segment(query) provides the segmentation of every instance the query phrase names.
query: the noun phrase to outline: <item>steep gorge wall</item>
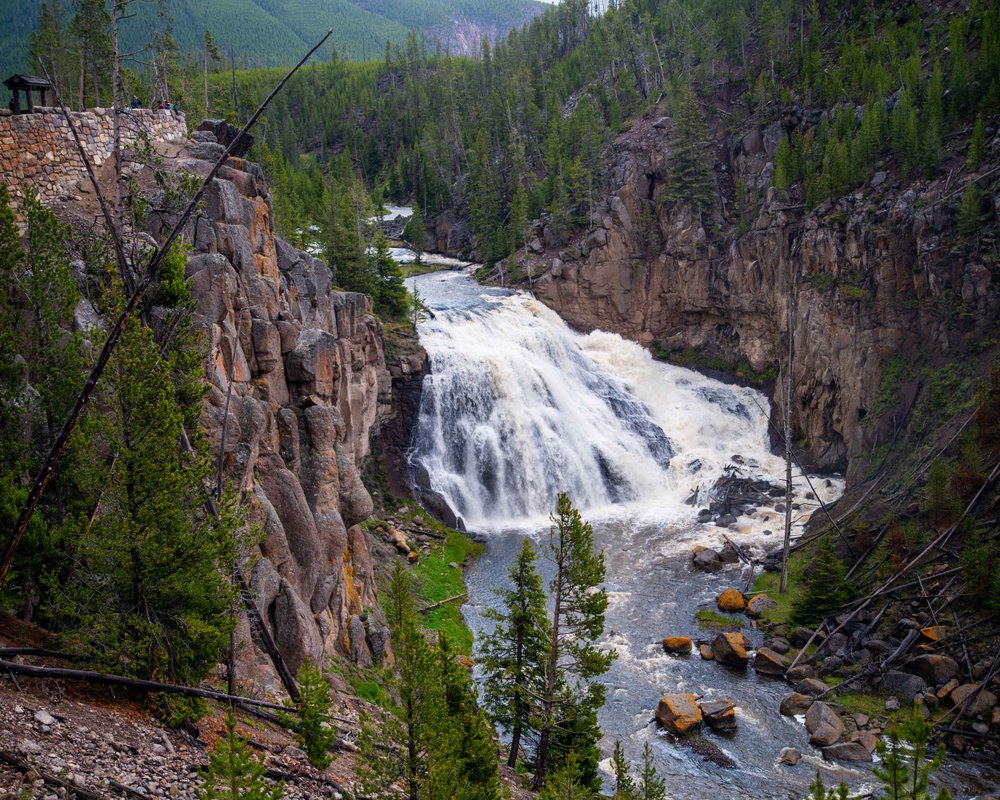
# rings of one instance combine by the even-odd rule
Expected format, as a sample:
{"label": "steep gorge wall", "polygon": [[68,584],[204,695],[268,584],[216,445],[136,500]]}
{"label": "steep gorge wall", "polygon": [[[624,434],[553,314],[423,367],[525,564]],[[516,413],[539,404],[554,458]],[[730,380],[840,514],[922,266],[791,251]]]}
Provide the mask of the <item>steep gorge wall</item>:
{"label": "steep gorge wall", "polygon": [[[252,557],[250,580],[257,605],[278,646],[293,672],[307,659],[322,664],[324,656],[339,653],[365,664],[383,657],[388,634],[379,623],[375,576],[367,534],[359,524],[372,513],[373,503],[358,474],[373,431],[389,415],[390,379],[385,362],[382,333],[366,295],[333,291],[327,264],[273,237],[269,197],[258,165],[232,158],[212,182],[205,210],[188,230],[195,251],[185,268],[197,306],[193,323],[207,332],[209,395],[202,420],[215,453],[222,442],[226,477],[249,504],[262,536],[258,556]],[[223,148],[204,132],[177,157],[175,169],[206,176]],[[273,682],[262,653],[250,647],[251,632],[245,619],[241,620],[241,675]],[[153,218],[153,234],[162,234],[173,220]]]}
{"label": "steep gorge wall", "polygon": [[[664,125],[641,120],[611,146],[606,200],[597,208],[595,229],[562,249],[544,246],[544,235],[534,242],[530,260],[545,272],[534,288],[540,298],[580,329],[601,328],[674,351],[692,349],[733,362],[744,359],[758,372],[784,361],[789,326],[788,295],[794,291],[793,425],[812,460],[820,468],[844,469],[869,448],[892,435],[892,423],[862,422],[875,404],[886,363],[893,358],[929,362],[958,356],[975,343],[997,335],[1000,281],[996,266],[961,244],[954,228],[954,203],[939,202],[957,185],[948,177],[902,185],[884,173],[842,199],[806,212],[799,196],[778,197],[772,188],[773,159],[782,135],[781,123],[755,130],[740,138],[726,137],[717,124],[715,173],[721,186],[740,178],[752,192],[764,198],[753,212],[748,231],[723,233],[684,206],[667,200],[669,148]],[[986,170],[1000,160],[1000,142],[995,140]]]}

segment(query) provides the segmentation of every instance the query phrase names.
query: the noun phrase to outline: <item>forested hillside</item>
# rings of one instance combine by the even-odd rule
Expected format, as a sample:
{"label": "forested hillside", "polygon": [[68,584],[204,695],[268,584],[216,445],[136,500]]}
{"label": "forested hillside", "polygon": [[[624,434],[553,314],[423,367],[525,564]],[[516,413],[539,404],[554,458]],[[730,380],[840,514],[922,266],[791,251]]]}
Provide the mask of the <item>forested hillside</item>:
{"label": "forested hillside", "polygon": [[[172,20],[173,36],[181,55],[198,54],[206,31],[210,31],[227,58],[233,53],[240,68],[291,64],[330,28],[334,30],[330,46],[318,58],[328,58],[333,51],[345,59],[364,60],[380,57],[387,43],[402,44],[410,30],[439,43],[442,50],[458,54],[478,49],[482,37],[496,38],[541,12],[545,6],[535,0],[423,0],[379,2],[372,0],[324,0],[318,4],[307,0],[221,0],[213,3],[194,0],[133,0],[121,32],[127,51],[137,53],[145,48],[152,32],[162,29],[164,14]],[[13,71],[36,71],[35,65],[29,62],[28,37],[36,27],[43,5],[68,25],[75,5],[71,0],[25,0],[0,7],[0,71],[5,77]]]}

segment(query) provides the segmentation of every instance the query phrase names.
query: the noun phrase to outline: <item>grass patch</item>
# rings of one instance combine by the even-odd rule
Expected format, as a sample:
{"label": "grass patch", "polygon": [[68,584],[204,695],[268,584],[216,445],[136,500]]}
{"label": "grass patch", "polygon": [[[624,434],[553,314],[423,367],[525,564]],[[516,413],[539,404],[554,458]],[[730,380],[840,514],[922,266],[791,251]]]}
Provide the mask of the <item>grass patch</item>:
{"label": "grass patch", "polygon": [[[483,552],[484,546],[458,531],[451,529],[420,511],[403,513],[402,518],[421,516],[421,526],[445,535],[445,540],[431,549],[429,553],[422,556],[419,562],[413,569],[417,587],[417,603],[420,608],[459,594],[465,591],[462,566],[468,557],[475,558]],[[427,629],[444,633],[458,652],[468,655],[472,653],[473,637],[465,624],[461,612],[462,601],[455,600],[420,616],[422,626]],[[457,563],[458,568],[448,566]]]}
{"label": "grass patch", "polygon": [[780,593],[780,573],[763,572],[756,579],[753,586],[753,593],[765,593],[777,604],[773,607],[764,610],[761,615],[762,619],[775,625],[782,624],[794,625],[792,618],[794,604],[805,594],[805,588],[801,577],[810,559],[799,551],[789,554],[789,575],[786,593]]}
{"label": "grass patch", "polygon": [[347,680],[357,698],[361,699],[381,707],[385,707],[386,701],[386,697],[385,692],[381,684],[373,678],[354,675],[347,675]]}
{"label": "grass patch", "polygon": [[[885,708],[885,698],[872,694],[852,692],[837,694],[835,702],[848,713],[852,714],[861,713],[865,714],[872,718],[884,717],[886,713]],[[830,682],[829,677],[826,682]]]}
{"label": "grass patch", "polygon": [[700,629],[710,631],[736,631],[741,630],[744,626],[744,621],[742,617],[724,614],[711,609],[704,609],[695,612],[695,619]]}

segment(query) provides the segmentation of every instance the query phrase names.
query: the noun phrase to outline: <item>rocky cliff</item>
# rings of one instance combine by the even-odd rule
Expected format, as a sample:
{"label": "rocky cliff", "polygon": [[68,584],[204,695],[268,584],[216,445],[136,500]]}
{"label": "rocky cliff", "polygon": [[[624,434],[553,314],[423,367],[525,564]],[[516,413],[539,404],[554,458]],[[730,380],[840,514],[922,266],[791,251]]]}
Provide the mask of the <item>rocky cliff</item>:
{"label": "rocky cliff", "polygon": [[[894,407],[912,398],[918,379],[890,401],[883,419],[863,421],[875,405],[890,359],[934,364],[990,342],[996,336],[1000,282],[990,228],[974,247],[955,233],[954,221],[962,156],[953,156],[940,178],[904,184],[880,168],[871,182],[837,201],[806,212],[801,195],[777,195],[771,186],[774,157],[786,126],[802,124],[800,115],[737,135],[727,134],[718,120],[713,126],[716,175],[725,223],[668,200],[670,120],[640,120],[610,146],[605,200],[598,206],[593,228],[561,248],[542,226],[526,252],[526,261],[543,274],[534,286],[538,296],[579,329],[607,329],[668,351],[682,351],[763,371],[786,360],[790,292],[795,300],[791,327],[795,345],[793,419],[796,436],[817,467],[844,470],[862,453],[892,435]],[[738,180],[754,198],[743,211],[734,208]],[[993,139],[991,162],[980,171],[992,169],[1000,156],[1000,141]],[[742,229],[733,223],[742,214]]]}
{"label": "rocky cliff", "polygon": [[[270,201],[260,168],[250,162],[231,158],[210,188],[206,207],[189,231],[194,250],[186,269],[196,304],[194,323],[208,333],[207,377],[211,387],[202,419],[216,453],[222,445],[226,476],[252,509],[251,517],[262,536],[258,552],[250,556],[250,580],[259,610],[293,672],[308,658],[320,664],[325,654],[345,654],[361,664],[383,658],[387,635],[379,620],[375,579],[367,534],[359,524],[372,513],[372,499],[358,475],[373,431],[390,413],[390,378],[385,362],[382,333],[366,295],[333,291],[327,264],[275,238],[272,230]],[[211,133],[201,132],[177,156],[174,169],[206,176],[223,149]],[[241,675],[269,682],[266,658],[247,645],[240,655]],[[245,646],[252,638],[246,619],[238,630]],[[170,218],[153,220],[153,234],[162,233]]]}

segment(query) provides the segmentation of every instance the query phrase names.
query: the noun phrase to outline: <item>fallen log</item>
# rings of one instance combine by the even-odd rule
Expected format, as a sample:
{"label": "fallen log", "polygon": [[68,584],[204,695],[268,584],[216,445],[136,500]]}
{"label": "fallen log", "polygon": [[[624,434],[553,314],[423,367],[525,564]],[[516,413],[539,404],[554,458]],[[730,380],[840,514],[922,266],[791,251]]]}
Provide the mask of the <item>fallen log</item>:
{"label": "fallen log", "polygon": [[27,656],[40,657],[64,660],[79,660],[81,656],[49,650],[44,648],[28,647],[10,647],[8,648],[0,648],[0,658],[7,658],[19,656]]}
{"label": "fallen log", "polygon": [[75,680],[106,685],[137,689],[145,691],[178,694],[240,705],[246,705],[288,712],[288,707],[268,702],[212,690],[189,687],[90,671],[36,666],[0,660],[0,672],[5,672],[43,679],[58,679]]}
{"label": "fallen log", "polygon": [[74,796],[82,800],[107,800],[104,796],[86,788],[78,786],[42,770],[11,752],[0,750],[0,760],[25,774],[34,770],[42,779],[46,783],[66,790],[69,796]]}
{"label": "fallen log", "polygon": [[457,600],[466,598],[467,594],[466,592],[462,592],[462,593],[449,597],[419,609],[419,613],[426,613],[437,608]]}

